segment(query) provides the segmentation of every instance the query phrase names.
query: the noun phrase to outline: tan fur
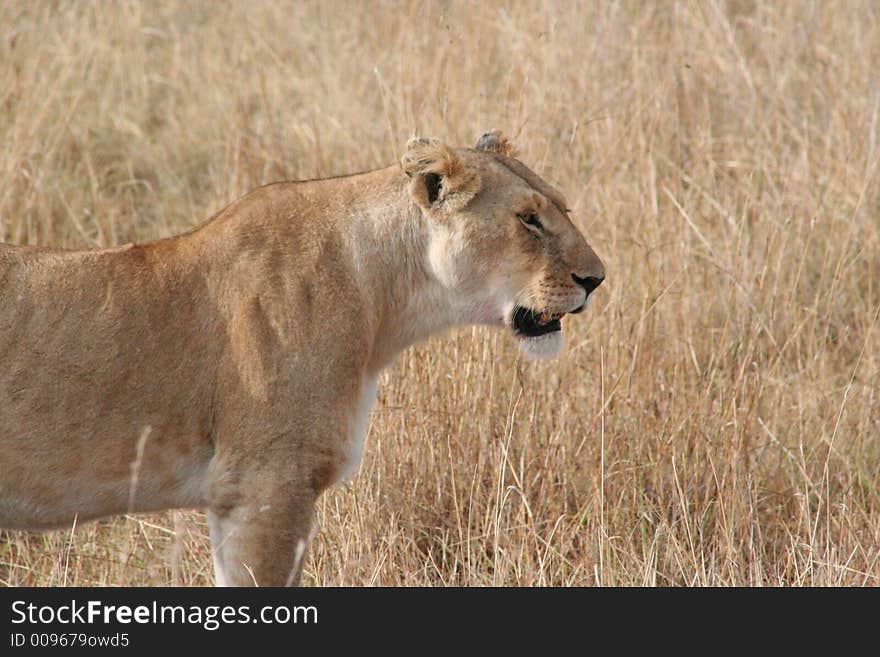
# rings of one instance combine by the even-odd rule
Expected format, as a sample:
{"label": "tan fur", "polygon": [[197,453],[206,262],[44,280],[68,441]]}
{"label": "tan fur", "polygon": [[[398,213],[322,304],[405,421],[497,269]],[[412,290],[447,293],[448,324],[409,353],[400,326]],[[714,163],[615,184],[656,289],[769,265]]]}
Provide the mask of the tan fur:
{"label": "tan fur", "polygon": [[[563,197],[510,156],[506,139],[481,139],[480,149],[452,149],[437,140],[411,140],[399,166],[343,178],[267,185],[247,195],[190,233],[152,243],[90,252],[0,245],[0,527],[47,529],[121,512],[196,507],[208,509],[218,583],[276,585],[297,582],[317,495],[357,464],[377,375],[403,349],[439,330],[462,324],[508,325],[515,303],[558,314],[582,307],[586,296],[570,275],[604,277],[602,264],[565,214]],[[538,236],[516,217],[525,212],[538,213],[547,233]],[[441,181],[433,204],[427,187],[433,174]]]}

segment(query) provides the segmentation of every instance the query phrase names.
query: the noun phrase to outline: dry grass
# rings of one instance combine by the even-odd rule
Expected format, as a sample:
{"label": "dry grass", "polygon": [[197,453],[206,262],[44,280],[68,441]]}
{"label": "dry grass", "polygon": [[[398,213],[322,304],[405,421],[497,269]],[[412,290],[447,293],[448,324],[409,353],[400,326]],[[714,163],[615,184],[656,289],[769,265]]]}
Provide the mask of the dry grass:
{"label": "dry grass", "polygon": [[[413,130],[469,145],[482,130],[497,127],[514,136],[523,160],[567,192],[587,237],[606,262],[609,276],[589,314],[568,322],[564,357],[548,364],[522,363],[507,335],[469,329],[406,352],[382,381],[363,465],[356,480],[324,495],[304,582],[319,585],[880,585],[880,228],[880,9],[870,0],[813,2],[559,3],[536,1],[504,5],[486,2],[106,3],[2,2],[0,13],[0,239],[16,243],[92,246],[151,239],[187,228],[263,181],[351,172],[392,163]],[[0,581],[14,585],[125,585],[210,584],[213,574],[205,526],[200,513],[177,512],[149,517],[111,519],[65,532],[0,534]]]}

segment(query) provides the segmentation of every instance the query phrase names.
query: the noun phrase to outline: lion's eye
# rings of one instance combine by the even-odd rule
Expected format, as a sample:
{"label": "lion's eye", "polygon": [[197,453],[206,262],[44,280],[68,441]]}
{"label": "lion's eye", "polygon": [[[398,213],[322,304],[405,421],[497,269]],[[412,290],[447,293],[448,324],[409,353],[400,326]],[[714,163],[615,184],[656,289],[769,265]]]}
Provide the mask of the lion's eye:
{"label": "lion's eye", "polygon": [[543,229],[543,225],[537,215],[533,213],[527,213],[518,215],[518,217],[523,224],[527,227],[533,230],[542,231]]}

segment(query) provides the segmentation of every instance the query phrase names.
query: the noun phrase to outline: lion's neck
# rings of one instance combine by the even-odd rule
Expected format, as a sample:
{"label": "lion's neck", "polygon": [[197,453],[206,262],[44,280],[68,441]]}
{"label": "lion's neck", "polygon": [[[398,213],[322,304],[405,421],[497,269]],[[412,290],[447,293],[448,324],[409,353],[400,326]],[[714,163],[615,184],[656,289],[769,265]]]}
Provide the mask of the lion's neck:
{"label": "lion's neck", "polygon": [[[264,188],[236,202],[203,227],[171,245],[205,245],[206,270],[215,272],[212,279],[218,291],[231,283],[245,287],[240,294],[253,294],[253,286],[267,286],[266,296],[296,293],[302,268],[311,269],[328,288],[324,303],[340,308],[357,325],[347,339],[362,339],[365,343],[348,347],[364,355],[364,375],[376,375],[404,349],[432,334],[470,321],[470,310],[453,291],[443,286],[432,273],[427,257],[431,226],[410,196],[407,178],[398,165],[384,169],[337,179],[313,181]],[[260,264],[253,277],[228,276],[229,266],[240,266],[243,259],[249,269]],[[218,239],[230,249],[224,258],[216,258]],[[312,205],[301,210],[291,206],[305,201]],[[279,303],[278,310],[290,307]]]}
{"label": "lion's neck", "polygon": [[373,199],[370,205],[375,209],[351,218],[356,223],[354,250],[365,294],[375,310],[373,343],[368,368],[376,373],[389,364],[401,351],[439,331],[467,322],[467,308],[460,303],[453,292],[442,285],[431,272],[428,263],[429,226],[426,219],[411,199],[407,187],[407,180],[397,166],[388,170],[387,186],[383,186],[382,199]]}

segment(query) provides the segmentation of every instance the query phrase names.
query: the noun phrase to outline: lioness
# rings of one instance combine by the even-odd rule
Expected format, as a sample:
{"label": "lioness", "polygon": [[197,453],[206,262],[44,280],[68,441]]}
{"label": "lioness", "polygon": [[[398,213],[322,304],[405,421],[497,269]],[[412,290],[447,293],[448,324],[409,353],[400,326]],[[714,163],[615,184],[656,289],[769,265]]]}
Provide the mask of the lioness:
{"label": "lioness", "polygon": [[483,135],[474,149],[453,149],[435,139],[410,139],[400,165],[340,178],[270,184],[249,193],[189,233],[149,244],[80,251],[0,245],[0,528],[50,529],[111,514],[191,507],[207,508],[218,585],[297,584],[316,500],[322,490],[357,470],[379,372],[408,346],[440,330],[465,323],[507,326],[528,354],[553,354],[561,346],[561,316],[581,311],[605,275],[602,263],[570,220],[564,197],[514,157],[508,141],[496,132]]}

